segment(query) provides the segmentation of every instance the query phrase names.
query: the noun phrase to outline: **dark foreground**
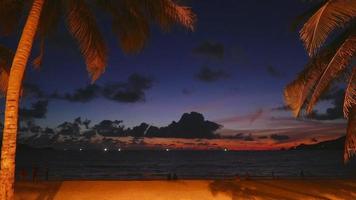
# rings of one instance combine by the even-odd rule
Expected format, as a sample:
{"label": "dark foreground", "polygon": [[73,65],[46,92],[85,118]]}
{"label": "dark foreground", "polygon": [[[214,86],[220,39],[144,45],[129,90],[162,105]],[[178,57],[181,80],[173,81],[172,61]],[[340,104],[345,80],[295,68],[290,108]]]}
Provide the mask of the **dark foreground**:
{"label": "dark foreground", "polygon": [[[248,176],[261,179],[266,179],[274,177],[283,178],[291,178],[304,176],[323,179],[326,178],[356,178],[356,159],[345,166],[343,162],[343,151],[332,150],[294,151],[182,151],[129,151],[123,150],[120,152],[112,150],[107,152],[101,151],[88,151],[90,150],[76,151],[31,150],[33,151],[20,151],[17,155],[17,178],[23,180],[31,180],[35,168],[38,180],[56,180],[60,181],[69,180],[150,180],[154,179],[159,180],[166,179],[168,173],[176,173],[179,179],[229,179],[238,176]],[[25,178],[20,178],[21,174],[27,175]]]}

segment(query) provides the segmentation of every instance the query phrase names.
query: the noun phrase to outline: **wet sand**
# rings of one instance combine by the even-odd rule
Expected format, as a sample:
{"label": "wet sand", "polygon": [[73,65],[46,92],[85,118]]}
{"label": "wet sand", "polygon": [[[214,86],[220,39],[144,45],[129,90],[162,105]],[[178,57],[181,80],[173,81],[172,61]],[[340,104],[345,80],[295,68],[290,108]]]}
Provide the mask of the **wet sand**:
{"label": "wet sand", "polygon": [[301,199],[305,200],[312,199],[346,199],[344,200],[356,199],[356,180],[236,180],[232,181],[186,180],[170,181],[157,180],[153,181],[66,181],[60,182],[52,181],[32,183],[33,182],[17,182],[15,188],[16,200],[116,200],[198,200],[224,200],[247,199],[274,199],[297,200]]}

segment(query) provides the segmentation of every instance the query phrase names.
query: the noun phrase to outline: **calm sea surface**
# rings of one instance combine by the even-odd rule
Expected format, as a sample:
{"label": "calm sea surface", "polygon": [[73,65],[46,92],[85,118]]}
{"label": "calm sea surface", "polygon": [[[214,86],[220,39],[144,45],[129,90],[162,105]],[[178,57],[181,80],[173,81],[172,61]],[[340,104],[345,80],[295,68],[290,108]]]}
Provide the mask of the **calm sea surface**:
{"label": "calm sea surface", "polygon": [[38,168],[37,172],[39,179],[45,179],[47,170],[49,180],[92,179],[120,179],[124,180],[143,179],[166,179],[168,173],[173,173],[177,174],[178,178],[193,179],[219,179],[232,178],[238,174],[243,177],[248,173],[250,177],[263,178],[271,178],[273,174],[278,177],[300,177],[302,173],[306,177],[311,178],[315,177],[330,178],[356,178],[356,161],[344,166],[342,159],[342,151],[315,150],[311,151],[204,151],[123,151],[119,152],[81,151],[30,150],[32,151],[19,151],[17,157],[17,174],[25,170],[28,177],[30,176],[34,167]]}

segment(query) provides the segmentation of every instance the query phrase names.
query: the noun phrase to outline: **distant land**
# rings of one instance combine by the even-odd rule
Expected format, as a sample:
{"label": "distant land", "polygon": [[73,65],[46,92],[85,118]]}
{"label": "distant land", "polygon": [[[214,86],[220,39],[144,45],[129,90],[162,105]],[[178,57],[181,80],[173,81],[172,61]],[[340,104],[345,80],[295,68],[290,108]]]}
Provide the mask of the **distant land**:
{"label": "distant land", "polygon": [[325,141],[314,144],[301,144],[297,146],[290,148],[290,150],[342,150],[344,146],[346,136],[342,136],[342,137],[332,140]]}
{"label": "distant land", "polygon": [[[333,140],[329,140],[313,144],[301,144],[297,146],[289,148],[288,150],[343,150],[345,139],[347,137],[343,136]],[[42,147],[38,148],[25,144],[18,144],[18,150],[23,151],[40,149],[45,150],[45,149],[50,150],[54,150],[54,149],[48,146],[49,147]],[[282,150],[286,150],[287,149],[280,149]]]}

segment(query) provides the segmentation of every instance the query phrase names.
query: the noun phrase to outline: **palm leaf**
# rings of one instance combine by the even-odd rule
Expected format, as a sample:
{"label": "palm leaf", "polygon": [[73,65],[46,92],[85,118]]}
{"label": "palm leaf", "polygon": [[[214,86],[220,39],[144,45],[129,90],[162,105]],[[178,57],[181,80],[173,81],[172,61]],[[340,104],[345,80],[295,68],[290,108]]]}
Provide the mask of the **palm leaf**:
{"label": "palm leaf", "polygon": [[39,55],[35,57],[36,58],[32,61],[32,65],[33,65],[35,69],[39,69],[41,67],[44,54],[45,38],[49,36],[50,34],[56,30],[61,16],[61,6],[62,1],[60,0],[51,0],[49,1],[45,1],[42,11],[42,16],[46,16],[40,18],[39,27],[38,26],[37,36],[39,37],[40,41]]}
{"label": "palm leaf", "polygon": [[118,36],[120,43],[121,47],[125,53],[136,53],[143,49],[148,38],[150,33],[148,17],[145,14],[142,9],[142,6],[134,4],[136,2],[122,1],[108,0],[106,1],[98,0],[97,3],[101,9],[102,8],[111,15],[112,19],[112,28],[114,33]]}
{"label": "palm leaf", "polygon": [[15,31],[16,31],[17,28],[20,22],[21,14],[23,10],[24,4],[24,0],[1,0],[0,3],[0,34],[4,35],[8,35]]}
{"label": "palm leaf", "polygon": [[349,113],[348,120],[347,134],[346,137],[344,149],[344,161],[345,163],[349,161],[350,158],[356,154],[356,106],[353,106],[350,111]]}
{"label": "palm leaf", "polygon": [[356,65],[353,69],[349,79],[348,85],[346,89],[345,94],[344,102],[343,111],[345,118],[348,118],[350,110],[350,109],[356,105]]}
{"label": "palm leaf", "polygon": [[112,26],[114,32],[119,36],[120,44],[124,52],[129,53],[136,53],[144,47],[150,33],[149,25],[149,21],[152,20],[158,23],[162,29],[168,31],[172,25],[176,24],[181,25],[193,31],[195,19],[195,15],[190,8],[179,5],[173,1],[169,0],[157,0],[153,1],[147,0],[124,0],[120,1],[110,0],[105,1],[97,0],[97,4],[106,11],[107,11],[113,16],[113,22]]}
{"label": "palm leaf", "polygon": [[300,91],[304,90],[305,84],[304,79],[297,79],[295,80],[289,84],[288,84],[284,90],[284,99],[286,104],[291,110],[294,116],[297,117],[299,116],[303,103],[302,102],[302,98],[301,94],[302,94]]}
{"label": "palm leaf", "polygon": [[69,30],[72,34],[74,38],[78,41],[80,50],[84,57],[90,77],[94,82],[104,72],[107,62],[107,49],[103,38],[96,23],[94,16],[89,7],[84,0],[77,0],[73,1],[67,1],[67,22]]}
{"label": "palm leaf", "polygon": [[1,96],[5,96],[7,90],[8,82],[9,75],[10,69],[14,55],[14,52],[10,49],[2,45],[0,45],[0,90]]}
{"label": "palm leaf", "polygon": [[45,37],[56,31],[61,17],[62,0],[46,0],[43,6],[42,13],[41,15],[46,17],[41,17],[40,20],[38,30],[38,35],[41,37]]}
{"label": "palm leaf", "polygon": [[291,24],[291,27],[290,27],[293,32],[297,30],[298,27],[314,14],[328,1],[324,0],[317,3],[310,8],[306,11],[301,14],[294,19]]}
{"label": "palm leaf", "polygon": [[336,78],[344,71],[351,61],[352,58],[356,51],[356,34],[351,34],[339,47],[333,55],[329,60],[327,64],[322,64],[321,69],[322,67],[322,73],[316,84],[314,88],[309,102],[307,108],[307,113],[311,113],[313,108],[317,102],[322,93],[326,90],[332,81]]}
{"label": "palm leaf", "polygon": [[44,37],[41,37],[40,42],[40,51],[38,56],[36,57],[35,58],[32,62],[32,66],[33,65],[35,69],[39,69],[42,65],[43,55],[44,57],[44,51],[45,41]]}
{"label": "palm leaf", "polygon": [[303,27],[300,32],[300,36],[305,45],[308,52],[310,56],[315,55],[319,48],[324,43],[331,32],[337,28],[344,26],[346,23],[356,16],[356,1],[352,0],[329,0],[307,21]]}
{"label": "palm leaf", "polygon": [[286,86],[284,90],[284,99],[286,104],[292,111],[294,116],[297,117],[299,116],[303,108],[306,103],[312,89],[320,76],[322,69],[321,70],[322,65],[320,57],[324,57],[324,54],[312,58],[304,70],[300,73],[296,79]]}
{"label": "palm leaf", "polygon": [[185,27],[191,30],[194,30],[194,25],[196,20],[196,16],[195,15],[189,7],[179,5],[175,2],[172,0],[154,0],[156,1],[148,0],[137,0],[135,1],[141,2],[145,6],[145,10],[149,15],[151,17],[165,30],[169,30],[172,25],[176,23]]}

